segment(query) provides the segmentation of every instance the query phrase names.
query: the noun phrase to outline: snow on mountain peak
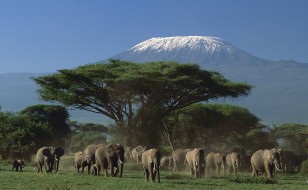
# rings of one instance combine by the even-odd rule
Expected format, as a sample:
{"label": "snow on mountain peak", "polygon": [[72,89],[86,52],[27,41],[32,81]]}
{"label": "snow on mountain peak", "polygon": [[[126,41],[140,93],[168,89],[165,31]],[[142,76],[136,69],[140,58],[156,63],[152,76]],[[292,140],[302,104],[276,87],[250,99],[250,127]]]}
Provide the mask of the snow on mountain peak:
{"label": "snow on mountain peak", "polygon": [[154,52],[167,51],[173,51],[178,49],[182,49],[184,48],[190,51],[195,51],[195,50],[203,52],[209,54],[213,54],[214,52],[221,51],[225,51],[230,52],[235,48],[231,45],[225,42],[221,39],[216,37],[202,36],[177,36],[175,37],[162,37],[152,38],[148,40],[142,42],[131,48],[129,51],[137,52],[150,51]]}

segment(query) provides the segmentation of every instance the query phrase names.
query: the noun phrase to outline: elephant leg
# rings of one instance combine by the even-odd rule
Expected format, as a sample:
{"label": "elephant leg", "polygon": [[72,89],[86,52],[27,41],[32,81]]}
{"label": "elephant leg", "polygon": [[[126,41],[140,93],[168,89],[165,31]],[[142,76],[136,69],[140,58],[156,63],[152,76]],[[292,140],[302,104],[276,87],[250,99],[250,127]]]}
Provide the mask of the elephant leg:
{"label": "elephant leg", "polygon": [[116,170],[114,176],[117,176],[119,172],[119,168],[117,163],[115,163],[115,166]]}
{"label": "elephant leg", "polygon": [[147,169],[145,169],[145,181],[148,182],[149,180],[149,170]]}
{"label": "elephant leg", "polygon": [[115,164],[111,163],[110,168],[110,172],[112,177],[114,177],[114,165]]}
{"label": "elephant leg", "polygon": [[101,165],[98,164],[96,167],[97,169],[97,176],[100,176],[101,169]]}
{"label": "elephant leg", "polygon": [[154,168],[153,164],[149,164],[148,166],[149,170],[149,174],[153,182],[153,166]]}
{"label": "elephant leg", "polygon": [[156,169],[154,169],[152,175],[152,181],[155,182],[156,174],[156,172],[157,174]]}
{"label": "elephant leg", "polygon": [[271,178],[272,177],[271,174],[270,167],[267,163],[265,166],[265,170],[264,174],[265,172],[265,177]]}
{"label": "elephant leg", "polygon": [[90,175],[90,169],[92,164],[90,162],[88,165],[88,175]]}
{"label": "elephant leg", "polygon": [[194,172],[192,167],[190,167],[190,171],[192,176],[194,176]]}

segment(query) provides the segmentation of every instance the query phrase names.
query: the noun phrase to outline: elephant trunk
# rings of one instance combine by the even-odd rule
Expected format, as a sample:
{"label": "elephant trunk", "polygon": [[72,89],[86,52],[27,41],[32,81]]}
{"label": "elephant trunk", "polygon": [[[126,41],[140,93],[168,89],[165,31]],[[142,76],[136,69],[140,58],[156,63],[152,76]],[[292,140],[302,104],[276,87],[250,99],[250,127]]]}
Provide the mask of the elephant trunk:
{"label": "elephant trunk", "polygon": [[158,166],[157,169],[158,181],[160,184],[160,168]]}
{"label": "elephant trunk", "polygon": [[59,165],[59,163],[60,159],[56,158],[55,159],[56,163],[55,161],[55,173],[57,173]]}
{"label": "elephant trunk", "polygon": [[125,163],[121,162],[120,170],[120,174],[119,177],[122,177],[123,172],[123,168],[124,164]]}
{"label": "elephant trunk", "polygon": [[201,178],[201,173],[202,171],[201,170],[202,166],[200,165],[198,166],[198,170],[197,177],[200,178]]}

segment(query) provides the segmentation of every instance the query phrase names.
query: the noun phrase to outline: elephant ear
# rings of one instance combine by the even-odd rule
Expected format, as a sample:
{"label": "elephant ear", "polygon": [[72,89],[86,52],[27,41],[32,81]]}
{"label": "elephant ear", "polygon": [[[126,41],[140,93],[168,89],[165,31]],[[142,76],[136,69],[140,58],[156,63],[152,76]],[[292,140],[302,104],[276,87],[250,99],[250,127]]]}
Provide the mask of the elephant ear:
{"label": "elephant ear", "polygon": [[42,154],[47,157],[50,157],[51,155],[51,153],[52,147],[46,147],[42,150]]}
{"label": "elephant ear", "polygon": [[56,147],[54,150],[54,154],[55,154],[57,158],[59,158],[64,155],[64,149],[60,147]]}

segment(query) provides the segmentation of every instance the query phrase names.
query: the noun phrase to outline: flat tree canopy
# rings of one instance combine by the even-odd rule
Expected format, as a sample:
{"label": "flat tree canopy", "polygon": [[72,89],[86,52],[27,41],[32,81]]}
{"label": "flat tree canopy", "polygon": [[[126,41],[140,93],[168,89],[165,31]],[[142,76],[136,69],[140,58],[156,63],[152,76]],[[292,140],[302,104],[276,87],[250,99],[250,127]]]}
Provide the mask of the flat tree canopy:
{"label": "flat tree canopy", "polygon": [[174,62],[155,62],[140,64],[117,60],[111,60],[105,64],[99,63],[82,66],[69,70],[60,70],[55,74],[33,78],[40,87],[39,92],[42,99],[48,101],[59,102],[66,106],[102,114],[110,118],[115,121],[116,127],[121,128],[128,128],[141,127],[147,125],[161,125],[164,118],[171,112],[195,103],[223,97],[228,97],[235,98],[248,95],[252,87],[249,84],[230,81],[225,78],[217,72],[213,72],[202,70],[197,64],[181,64]]}

